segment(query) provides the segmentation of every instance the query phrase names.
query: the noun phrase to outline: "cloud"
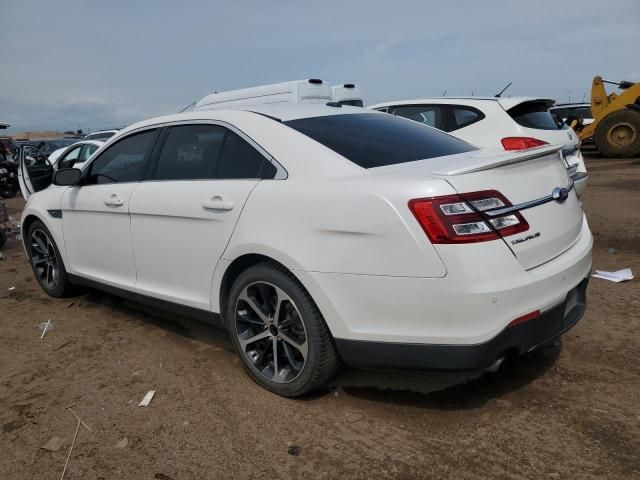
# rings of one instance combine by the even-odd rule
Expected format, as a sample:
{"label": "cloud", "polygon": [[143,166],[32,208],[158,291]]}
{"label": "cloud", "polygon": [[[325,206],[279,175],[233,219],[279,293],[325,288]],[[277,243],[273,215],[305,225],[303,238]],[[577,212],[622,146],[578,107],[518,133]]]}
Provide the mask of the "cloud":
{"label": "cloud", "polygon": [[367,103],[420,96],[440,95],[446,87],[449,95],[491,95],[513,80],[512,95],[545,95],[566,101],[570,90],[573,98],[588,95],[592,77],[597,74],[614,79],[639,80],[635,62],[640,36],[640,3],[634,0],[620,1],[602,17],[600,1],[584,0],[580,4],[543,0],[528,5],[512,1],[458,2],[432,1],[372,2],[363,0],[312,2],[279,1],[276,5],[256,0],[237,2],[130,2],[114,0],[107,4],[69,0],[62,9],[59,2],[4,0],[0,6],[0,42],[3,46],[3,69],[0,78],[0,118],[21,129],[50,128],[97,128],[126,124],[151,116],[174,112],[208,93],[299,78],[319,77],[334,83],[355,82],[363,86]]}

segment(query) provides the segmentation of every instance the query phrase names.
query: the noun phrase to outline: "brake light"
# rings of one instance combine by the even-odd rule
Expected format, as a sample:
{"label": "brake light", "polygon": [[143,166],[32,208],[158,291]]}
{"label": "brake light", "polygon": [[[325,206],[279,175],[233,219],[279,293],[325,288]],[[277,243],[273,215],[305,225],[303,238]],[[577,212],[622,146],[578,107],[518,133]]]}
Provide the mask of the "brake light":
{"label": "brake light", "polygon": [[500,192],[493,190],[475,192],[411,200],[408,206],[433,244],[473,243],[489,241],[528,230],[530,226],[518,211],[497,217],[491,218],[481,212],[498,208],[513,206]]}
{"label": "brake light", "polygon": [[521,150],[538,147],[543,145],[547,145],[549,143],[535,138],[527,137],[506,137],[501,140],[501,142],[505,150]]}

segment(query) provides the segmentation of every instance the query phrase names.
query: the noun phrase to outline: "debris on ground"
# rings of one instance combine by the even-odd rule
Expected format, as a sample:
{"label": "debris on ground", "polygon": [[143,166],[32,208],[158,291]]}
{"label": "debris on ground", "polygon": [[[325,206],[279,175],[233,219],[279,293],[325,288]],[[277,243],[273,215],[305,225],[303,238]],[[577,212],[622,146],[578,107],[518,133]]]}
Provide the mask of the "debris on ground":
{"label": "debris on ground", "polygon": [[0,261],[5,260],[6,260],[6,259],[5,255],[1,252],[0,253]]}
{"label": "debris on ground", "polygon": [[634,277],[630,268],[626,268],[624,269],[612,272],[596,270],[596,273],[591,275],[593,277],[603,279],[617,283],[625,281],[632,280]]}
{"label": "debris on ground", "polygon": [[51,319],[47,320],[49,321],[39,324],[39,328],[42,332],[40,339],[42,340],[44,336],[46,333],[54,328],[54,326],[51,322]]}
{"label": "debris on ground", "polygon": [[147,407],[150,403],[154,396],[156,392],[152,390],[148,392],[147,393],[142,400],[138,405],[140,407]]}
{"label": "debris on ground", "polygon": [[154,476],[155,479],[160,480],[174,480],[173,478],[169,476],[162,473],[156,473]]}
{"label": "debris on ground", "polygon": [[289,455],[294,456],[299,456],[301,452],[301,448],[298,446],[294,446],[296,445],[288,447],[287,452]]}
{"label": "debris on ground", "polygon": [[620,252],[621,251],[615,248],[611,248],[611,247],[607,249],[607,252],[610,254],[616,254]]}
{"label": "debris on ground", "polygon": [[79,431],[81,425],[85,427],[89,432],[93,432],[80,418],[72,409],[70,408],[76,404],[74,403],[65,408],[69,411],[69,412],[73,414],[76,418],[78,422],[76,428],[72,442],[66,459],[60,480],[63,480],[67,469],[68,465]]}
{"label": "debris on ground", "polygon": [[55,452],[59,450],[66,445],[67,441],[65,437],[54,436],[45,444],[40,448],[48,451]]}
{"label": "debris on ground", "polygon": [[125,436],[115,444],[115,448],[122,449],[126,448],[129,444],[128,438]]}
{"label": "debris on ground", "polygon": [[13,286],[9,288],[8,291],[15,291],[16,289],[17,288]]}

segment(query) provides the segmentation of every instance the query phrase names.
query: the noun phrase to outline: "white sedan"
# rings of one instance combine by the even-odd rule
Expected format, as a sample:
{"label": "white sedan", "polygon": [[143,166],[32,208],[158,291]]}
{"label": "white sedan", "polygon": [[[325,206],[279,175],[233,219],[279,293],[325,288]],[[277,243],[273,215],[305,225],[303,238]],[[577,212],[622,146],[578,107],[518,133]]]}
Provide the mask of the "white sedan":
{"label": "white sedan", "polygon": [[39,285],[52,297],[67,295],[74,284],[87,285],[221,323],[228,329],[245,368],[260,385],[281,395],[297,396],[320,386],[334,374],[340,361],[363,367],[469,370],[495,367],[507,355],[525,353],[560,336],[580,319],[585,309],[585,290],[591,266],[592,237],[558,147],[545,146],[521,152],[488,153],[445,133],[402,118],[353,107],[280,104],[247,109],[181,113],[140,122],[121,131],[81,169],[58,169],[49,188],[44,180],[33,186],[28,166],[21,162],[20,179],[27,202],[23,214],[24,245]]}
{"label": "white sedan", "polygon": [[48,157],[48,161],[53,165],[54,169],[63,168],[70,168],[83,163],[91,157],[106,141],[94,140],[83,140],[66,147],[56,150]]}
{"label": "white sedan", "polygon": [[410,119],[447,132],[478,147],[495,150],[521,150],[548,144],[560,145],[570,174],[575,184],[579,197],[586,187],[588,176],[580,148],[580,141],[574,131],[552,114],[549,109],[556,102],[551,99],[532,97],[435,97],[415,100],[394,101],[374,105],[369,108]]}

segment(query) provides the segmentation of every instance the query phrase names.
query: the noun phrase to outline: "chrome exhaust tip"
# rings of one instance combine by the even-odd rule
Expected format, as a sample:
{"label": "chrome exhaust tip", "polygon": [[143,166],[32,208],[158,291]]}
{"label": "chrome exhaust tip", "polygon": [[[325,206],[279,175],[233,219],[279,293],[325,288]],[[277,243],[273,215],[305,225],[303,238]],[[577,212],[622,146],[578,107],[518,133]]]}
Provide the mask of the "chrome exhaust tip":
{"label": "chrome exhaust tip", "polygon": [[498,358],[494,363],[485,369],[485,372],[494,373],[496,373],[500,368],[505,359],[504,355],[503,357]]}

